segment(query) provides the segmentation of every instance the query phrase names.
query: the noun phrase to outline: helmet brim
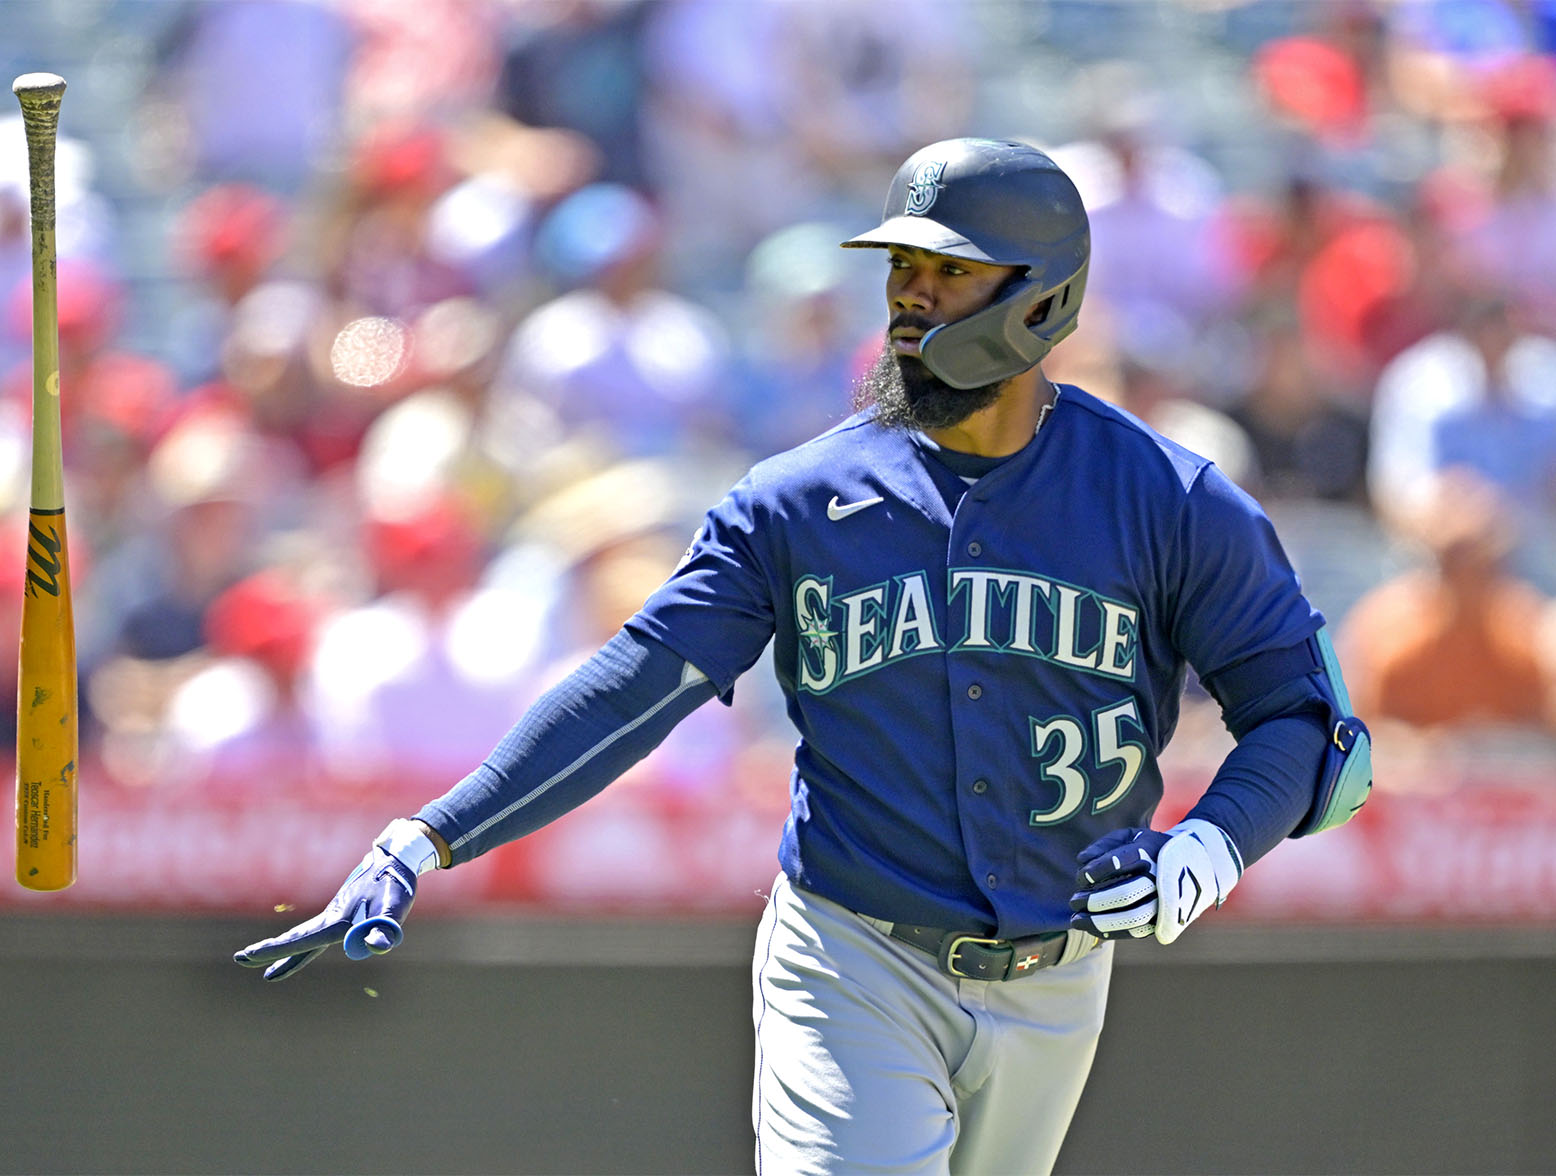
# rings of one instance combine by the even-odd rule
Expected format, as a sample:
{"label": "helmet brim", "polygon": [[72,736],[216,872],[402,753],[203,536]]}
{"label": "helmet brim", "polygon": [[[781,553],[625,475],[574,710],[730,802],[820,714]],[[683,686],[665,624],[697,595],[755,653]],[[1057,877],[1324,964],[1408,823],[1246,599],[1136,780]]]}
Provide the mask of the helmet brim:
{"label": "helmet brim", "polygon": [[928,217],[904,215],[890,218],[875,228],[842,242],[840,247],[849,248],[884,247],[894,245],[917,248],[936,253],[993,264],[1008,264],[990,255],[963,235]]}

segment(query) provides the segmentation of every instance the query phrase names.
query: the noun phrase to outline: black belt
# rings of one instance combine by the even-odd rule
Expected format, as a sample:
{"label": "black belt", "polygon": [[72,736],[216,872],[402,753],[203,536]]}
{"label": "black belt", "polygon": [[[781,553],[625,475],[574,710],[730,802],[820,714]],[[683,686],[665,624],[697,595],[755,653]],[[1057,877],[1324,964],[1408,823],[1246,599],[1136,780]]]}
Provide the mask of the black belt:
{"label": "black belt", "polygon": [[1063,931],[1016,939],[994,939],[936,928],[897,923],[891,926],[889,935],[933,955],[941,971],[952,977],[996,981],[1016,979],[1059,963],[1066,946],[1068,935]]}

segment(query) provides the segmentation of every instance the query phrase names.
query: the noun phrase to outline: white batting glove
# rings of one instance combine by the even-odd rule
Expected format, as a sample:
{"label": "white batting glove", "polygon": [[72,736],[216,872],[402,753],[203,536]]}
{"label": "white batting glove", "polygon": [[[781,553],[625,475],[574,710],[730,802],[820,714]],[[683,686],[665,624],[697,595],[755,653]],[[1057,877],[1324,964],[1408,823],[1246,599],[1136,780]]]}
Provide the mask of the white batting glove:
{"label": "white batting glove", "polygon": [[1242,874],[1241,855],[1229,836],[1212,822],[1192,818],[1165,832],[1134,828],[1117,830],[1093,843],[1079,854],[1078,892],[1071,897],[1071,926],[1104,938],[1142,938],[1153,934],[1161,944],[1172,944],[1203,911],[1223,903]]}

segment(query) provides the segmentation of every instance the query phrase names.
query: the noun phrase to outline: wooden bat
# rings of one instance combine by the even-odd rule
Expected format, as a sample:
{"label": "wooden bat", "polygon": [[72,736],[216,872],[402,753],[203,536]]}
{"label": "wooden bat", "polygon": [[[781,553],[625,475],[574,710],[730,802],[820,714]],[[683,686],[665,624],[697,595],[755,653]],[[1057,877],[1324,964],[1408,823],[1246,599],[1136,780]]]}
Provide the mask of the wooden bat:
{"label": "wooden bat", "polygon": [[61,433],[57,308],[55,162],[58,118],[66,81],[50,73],[28,73],[17,78],[12,86],[21,106],[28,149],[31,220],[33,347],[32,450],[31,490],[19,661],[17,745],[16,878],[23,887],[43,891],[63,890],[76,880],[78,711],[76,655],[66,534]]}

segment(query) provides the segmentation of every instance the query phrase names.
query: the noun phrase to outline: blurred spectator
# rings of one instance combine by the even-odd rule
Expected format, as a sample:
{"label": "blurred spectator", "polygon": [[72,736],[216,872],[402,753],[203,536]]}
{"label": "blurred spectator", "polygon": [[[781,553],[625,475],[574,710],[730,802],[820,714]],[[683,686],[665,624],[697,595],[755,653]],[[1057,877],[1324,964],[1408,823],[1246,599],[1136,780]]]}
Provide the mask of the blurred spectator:
{"label": "blurred spectator", "polygon": [[472,749],[491,747],[519,715],[538,634],[536,618],[506,599],[478,590],[488,552],[466,506],[452,494],[433,494],[414,504],[386,504],[365,516],[363,540],[371,580],[363,602],[336,612],[323,622],[306,673],[306,708],[333,787],[342,794],[422,796],[429,787],[446,787],[472,767]]}
{"label": "blurred spectator", "polygon": [[1232,307],[1246,276],[1238,271],[1231,241],[1221,222],[1223,182],[1206,160],[1167,140],[1154,103],[1135,82],[1119,77],[1127,92],[1108,94],[1094,120],[1094,137],[1055,148],[1051,153],[1075,180],[1091,216],[1093,249],[1086,296],[1105,302],[1118,320],[1117,330],[1141,347],[1157,350],[1190,347],[1214,320]]}
{"label": "blurred spectator", "polygon": [[529,274],[528,238],[532,228],[535,201],[501,174],[475,174],[457,182],[434,201],[427,215],[427,253],[431,260],[465,276],[470,291],[494,302],[506,301],[514,291],[522,292]]}
{"label": "blurred spectator", "polygon": [[1330,359],[1333,377],[1345,380],[1348,392],[1357,392],[1371,381],[1387,357],[1371,333],[1381,311],[1392,305],[1411,284],[1418,261],[1392,207],[1359,193],[1331,186],[1311,162],[1293,165],[1275,199],[1249,196],[1230,202],[1228,225],[1247,285],[1250,308],[1256,312],[1295,305],[1307,344]]}
{"label": "blurred spectator", "polygon": [[650,151],[650,182],[676,244],[667,273],[674,287],[697,296],[728,289],[741,261],[760,240],[794,221],[877,207],[880,192],[905,150],[960,132],[974,105],[977,27],[953,8],[927,0],[908,0],[887,6],[860,0],[838,0],[825,4],[733,4],[720,0],[671,0],[651,7],[642,45],[649,92],[644,128]]}
{"label": "blurred spectator", "polygon": [[345,68],[353,47],[353,35],[339,5],[300,0],[226,0],[218,4],[186,4],[163,40],[141,123],[156,142],[146,151],[160,166],[145,169],[146,182],[170,189],[185,178],[199,184],[222,181],[248,181],[288,195],[300,192],[312,182],[336,140]]}
{"label": "blurred spectator", "polygon": [[218,373],[222,343],[231,330],[235,307],[267,278],[288,247],[288,211],[281,198],[249,183],[224,183],[207,188],[188,204],[172,228],[170,252],[180,259],[183,273],[194,282],[193,298],[169,321],[169,336],[175,348],[175,364],[184,382],[194,384],[212,379]]}
{"label": "blurred spectator", "polygon": [[499,382],[505,395],[533,394],[556,413],[568,428],[594,433],[621,455],[663,454],[731,437],[729,385],[730,348],[725,327],[708,309],[660,285],[664,227],[655,209],[643,196],[619,185],[594,184],[569,197],[549,213],[536,232],[536,258],[567,292],[531,312],[514,331]]}
{"label": "blurred spectator", "polygon": [[536,222],[552,205],[599,176],[608,164],[603,151],[591,139],[565,128],[529,126],[492,110],[463,114],[446,129],[446,155],[460,177],[433,203],[427,214],[427,252],[431,258],[462,274],[481,296],[498,307],[532,305],[544,278],[536,270],[530,250]]}
{"label": "blurred spectator", "polygon": [[1534,50],[1552,48],[1539,43],[1543,2],[1526,3],[1522,0],[1414,0],[1410,3],[1390,5],[1386,10],[1390,56],[1398,94],[1413,113],[1448,124],[1479,117],[1482,105],[1477,93],[1481,79]]}
{"label": "blurred spectator", "polygon": [[351,134],[374,125],[424,119],[442,122],[448,114],[489,103],[500,62],[499,45],[503,6],[495,0],[334,0],[333,6],[349,21],[355,42],[344,77],[345,122]]}
{"label": "blurred spectator", "polygon": [[[587,805],[526,839],[524,855],[517,855],[518,886],[549,901],[586,907],[702,906],[713,893],[748,887],[751,874],[770,857],[771,832],[784,817],[782,791],[771,788],[792,766],[792,728],[783,725],[783,700],[770,666],[744,677],[728,706],[706,704],[677,725],[665,740]],[[701,502],[702,487],[687,485],[688,471],[658,458],[624,461],[582,478],[536,504],[513,529],[511,554],[524,554],[531,580],[538,565],[549,564],[555,576],[555,610],[547,624],[555,638],[531,675],[531,698],[550,687],[610,638],[672,571],[690,532],[687,503]]]}
{"label": "blurred spectator", "polygon": [[171,690],[156,751],[166,783],[200,790],[203,800],[244,804],[290,797],[321,798],[321,763],[313,730],[299,699],[300,681],[323,610],[322,602],[311,598],[290,571],[272,566],[238,582],[214,599],[206,615],[206,649],[211,657]]}
{"label": "blurred spectator", "polygon": [[1260,474],[1261,496],[1266,502],[1277,499],[1315,499],[1367,504],[1366,471],[1368,416],[1352,399],[1335,396],[1332,383],[1311,355],[1308,344],[1289,315],[1254,322],[1251,341],[1255,353],[1251,384],[1228,412],[1248,436]]}
{"label": "blurred spectator", "polygon": [[[384,402],[373,390],[398,374],[405,330],[392,320],[370,317],[343,323],[343,312],[331,305],[319,287],[304,280],[271,280],[250,291],[233,309],[230,328],[222,343],[220,376],[190,393],[191,403],[215,405],[244,416],[254,430],[272,443],[290,449],[314,476],[323,476],[353,462],[366,430]],[[336,378],[336,367],[355,382]]]}
{"label": "blurred spectator", "polygon": [[1372,0],[1330,0],[1292,8],[1304,27],[1258,46],[1250,62],[1250,76],[1276,130],[1278,150],[1292,151],[1292,140],[1319,165],[1330,182],[1390,202],[1434,162],[1437,150],[1432,124],[1440,97],[1426,97],[1420,72],[1402,68],[1398,26],[1390,24],[1392,14],[1410,4],[1392,5]]}
{"label": "blurred spectator", "polygon": [[[834,0],[824,4],[779,5],[782,23],[775,49],[780,100],[805,171],[816,174],[825,199],[836,191],[873,205],[879,197],[879,180],[893,171],[903,154],[925,143],[959,134],[972,112],[980,40],[976,23],[965,19],[952,7],[929,0],[899,0],[887,7],[869,0]],[[808,211],[803,203],[794,204],[796,215]]]}
{"label": "blurred spectator", "polygon": [[1380,12],[1366,0],[1333,0],[1311,10],[1314,27],[1311,32],[1277,38],[1259,47],[1251,63],[1253,77],[1271,108],[1316,138],[1345,146],[1363,139],[1375,109],[1384,72],[1382,67],[1383,25]]}
{"label": "blurred spectator", "polygon": [[194,414],[180,421],[158,441],[147,463],[144,483],[128,493],[142,502],[138,529],[100,557],[90,575],[91,595],[83,594],[76,611],[78,651],[84,695],[103,731],[104,755],[110,772],[123,783],[148,786],[162,781],[161,735],[170,698],[206,661],[208,611],[216,599],[250,572],[266,531],[264,520],[272,503],[286,500],[285,469],[269,465],[259,439],[235,416],[212,411]]}
{"label": "blurred spectator", "polygon": [[875,339],[882,320],[877,308],[879,271],[869,271],[867,295],[858,279],[866,275],[837,244],[850,234],[839,226],[824,222],[803,222],[778,231],[759,244],[746,261],[738,372],[730,387],[737,438],[753,453],[775,452],[809,439],[843,420],[851,411],[849,395],[861,339]]}
{"label": "blurred spectator", "polygon": [[572,131],[597,149],[601,169],[594,178],[652,192],[641,119],[647,89],[641,49],[642,29],[652,7],[641,0],[562,0],[550,3],[513,5],[506,18],[503,62],[493,101],[497,110],[524,126]]}
{"label": "blurred spectator", "polygon": [[335,202],[327,212],[319,249],[327,289],[353,311],[404,320],[442,299],[474,292],[472,279],[428,250],[430,216],[437,201],[459,178],[449,155],[447,132],[425,121],[399,120],[376,124],[354,144]]}
{"label": "blurred spectator", "polygon": [[[213,402],[244,414],[258,432],[295,450],[316,476],[331,480],[338,474],[347,482],[368,429],[388,407],[433,380],[475,377],[483,395],[489,377],[493,328],[489,310],[462,294],[420,305],[435,293],[435,282],[410,294],[401,314],[367,313],[353,297],[333,298],[322,284],[298,279],[275,279],[254,288],[233,308],[230,330],[222,345],[220,377],[195,391],[190,399]],[[402,274],[413,278],[418,264],[411,258]],[[480,337],[477,354],[468,354],[472,339]],[[378,256],[393,268],[398,262],[387,254]],[[400,302],[387,290],[384,304]]]}
{"label": "blurred spectator", "polygon": [[445,489],[463,501],[485,540],[496,543],[516,514],[565,483],[609,460],[602,443],[565,427],[554,410],[524,390],[509,388],[500,396],[493,389],[505,342],[501,317],[476,299],[456,298],[433,305],[411,325],[411,362],[416,389],[378,415],[366,433],[352,469],[359,498],[392,514]]}
{"label": "blurred spectator", "polygon": [[1495,379],[1488,382],[1484,399],[1448,408],[1433,426],[1431,450],[1436,470],[1466,468],[1497,488],[1508,501],[1509,509],[1529,523],[1556,521],[1556,405],[1532,406],[1518,401],[1506,381]]}
{"label": "blurred spectator", "polygon": [[[436,494],[451,491],[466,505],[473,525],[487,541],[496,539],[516,512],[587,459],[568,444],[554,421],[526,405],[505,416],[495,415],[483,389],[452,381],[432,384],[406,397],[377,418],[367,433],[352,472],[359,497],[379,512],[403,513]],[[435,341],[422,333],[423,353],[430,352]]]}
{"label": "blurred spectator", "polygon": [[667,231],[678,242],[667,278],[679,290],[701,290],[727,283],[729,271],[761,238],[783,226],[815,193],[815,180],[799,166],[789,135],[780,53],[784,16],[777,4],[737,5],[715,0],[675,0],[652,7],[643,33],[644,68],[650,85],[643,129],[649,146],[650,187],[658,196]]}
{"label": "blurred spectator", "polygon": [[187,417],[158,441],[147,462],[147,486],[155,512],[144,521],[149,525],[103,556],[94,578],[98,598],[113,605],[106,613],[114,629],[113,647],[124,656],[150,660],[169,659],[201,649],[205,642],[205,613],[213,599],[248,572],[256,544],[263,535],[265,512],[284,498],[283,471],[267,465],[260,441],[238,417],[212,412]]}
{"label": "blurred spectator", "polygon": [[1470,197],[1461,179],[1441,170],[1422,177],[1402,193],[1396,205],[1399,227],[1404,236],[1409,261],[1399,282],[1383,293],[1365,310],[1359,325],[1371,363],[1379,370],[1401,352],[1430,334],[1448,328],[1458,313],[1460,291],[1472,285],[1463,267],[1456,263],[1450,237]]}
{"label": "blurred spectator", "polygon": [[[1469,412],[1489,402],[1501,406],[1509,418],[1543,419],[1556,409],[1556,341],[1520,328],[1512,306],[1504,297],[1463,291],[1459,297],[1455,328],[1433,334],[1396,357],[1381,374],[1373,402],[1368,478],[1373,505],[1386,519],[1405,520],[1429,503],[1435,487],[1432,475],[1444,463],[1437,444],[1443,437],[1439,425],[1447,414]],[[1485,456],[1483,467],[1498,477],[1502,459],[1494,453]]]}
{"label": "blurred spectator", "polygon": [[1478,202],[1462,215],[1451,240],[1454,263],[1485,286],[1494,287],[1527,307],[1543,330],[1556,332],[1556,172],[1552,158],[1551,120],[1556,111],[1556,64],[1546,57],[1526,57],[1504,65],[1484,79],[1480,90],[1487,110],[1485,124],[1492,155],[1487,175],[1473,177],[1483,183]]}
{"label": "blurred spectator", "polygon": [[262,280],[287,247],[287,210],[281,198],[251,184],[225,183],[206,189],[186,207],[177,226],[174,250],[182,253],[186,270],[202,282],[225,307],[233,307]]}
{"label": "blurred spectator", "polygon": [[818,198],[818,179],[802,165],[790,131],[797,112],[787,109],[784,5],[725,3],[721,0],[672,0],[651,7],[643,34],[644,69],[649,85],[643,128],[649,150],[650,190],[656,194],[666,230],[678,244],[668,261],[667,279],[674,288],[698,293],[729,286],[733,270],[762,237],[780,228]]}
{"label": "blurred spectator", "polygon": [[1425,728],[1528,727],[1556,733],[1556,657],[1550,634],[1556,631],[1556,603],[1510,573],[1504,561],[1514,542],[1515,518],[1494,488],[1470,474],[1452,470],[1433,482],[1428,508],[1415,519],[1414,534],[1430,554],[1431,564],[1380,584],[1357,603],[1345,619],[1341,635],[1342,657],[1357,713]]}

